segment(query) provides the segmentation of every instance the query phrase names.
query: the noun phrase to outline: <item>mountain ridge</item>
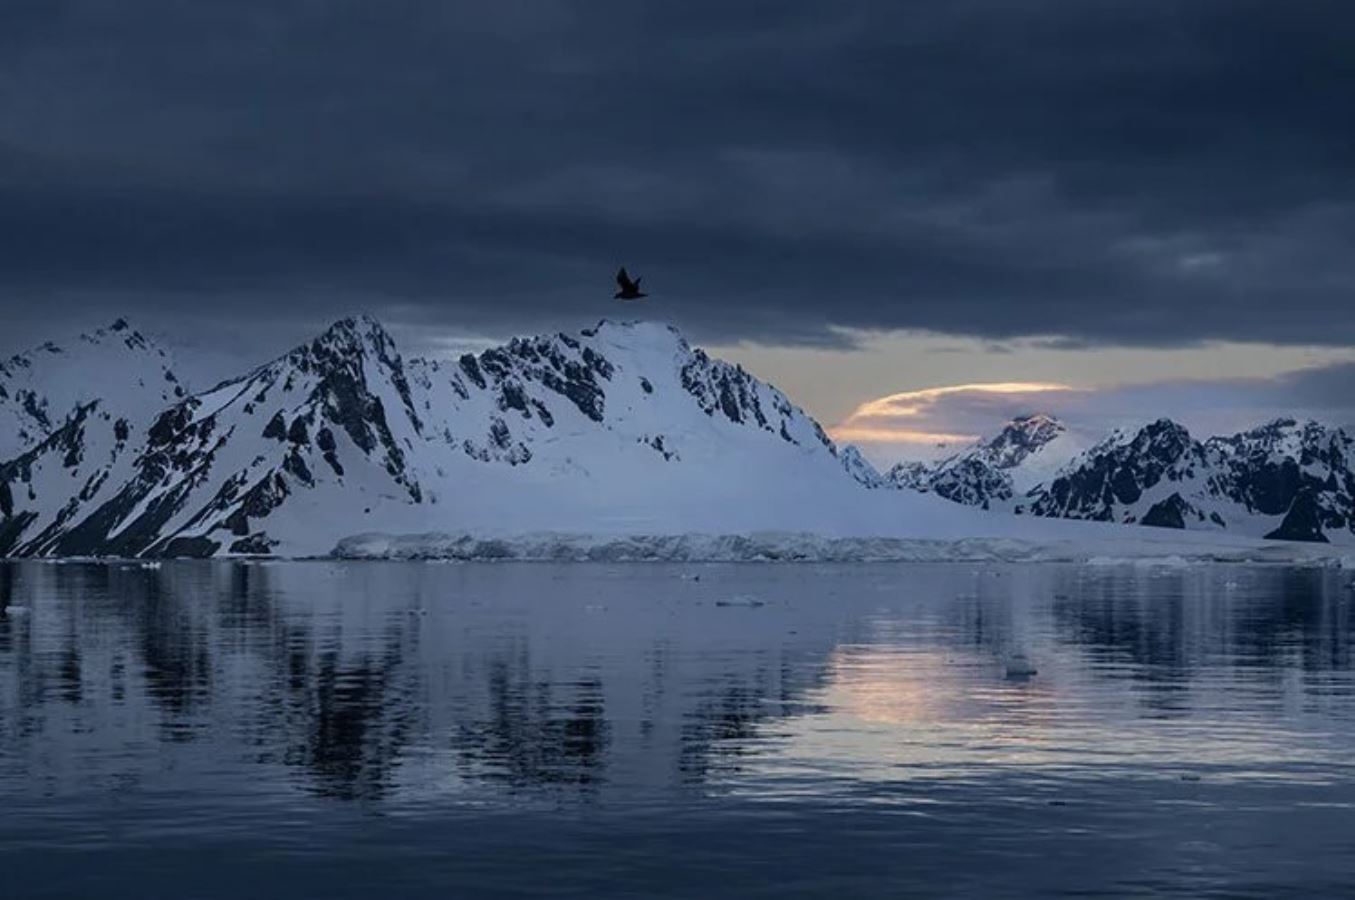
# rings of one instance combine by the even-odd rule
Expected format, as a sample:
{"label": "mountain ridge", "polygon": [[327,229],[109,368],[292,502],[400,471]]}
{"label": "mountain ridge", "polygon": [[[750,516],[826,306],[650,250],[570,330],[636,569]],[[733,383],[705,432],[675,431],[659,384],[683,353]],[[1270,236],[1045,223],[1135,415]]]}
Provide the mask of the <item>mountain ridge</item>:
{"label": "mountain ridge", "polygon": [[109,416],[139,420],[187,394],[187,388],[173,371],[173,358],[166,349],[131,326],[125,318],[118,318],[110,325],[61,342],[49,341],[0,361],[0,460],[10,459],[51,436],[79,407],[97,401]]}
{"label": "mountain ridge", "polygon": [[[8,555],[202,556],[220,554],[323,553],[360,522],[412,528],[443,524],[443,519],[506,520],[499,508],[528,484],[540,499],[564,494],[558,505],[589,507],[587,492],[561,489],[561,482],[592,483],[595,491],[648,492],[679,508],[689,504],[659,488],[669,480],[700,489],[702,466],[745,467],[744,478],[754,483],[763,460],[826,483],[879,484],[880,476],[856,452],[844,456],[817,423],[772,386],[690,345],[672,326],[604,321],[589,330],[523,338],[451,361],[402,358],[388,332],[370,315],[339,320],[312,340],[234,379],[176,400],[141,427],[127,423],[111,438],[89,427],[100,401],[0,467],[0,490],[7,499],[0,521],[0,553]],[[475,489],[489,480],[502,482],[500,495]],[[449,503],[468,510],[464,517],[447,512]]]}
{"label": "mountain ridge", "polygon": [[[1181,425],[1165,418],[1095,440],[1051,416],[1034,414],[1011,421],[996,435],[938,462],[900,465],[881,475],[853,446],[837,446],[815,420],[774,387],[690,344],[672,325],[603,320],[591,328],[525,337],[453,359],[404,358],[381,322],[364,315],[338,320],[310,341],[205,391],[189,393],[169,369],[168,354],[121,320],[77,343],[106,368],[61,369],[65,351],[39,348],[31,365],[8,364],[5,384],[31,387],[45,419],[0,461],[0,556],[324,556],[353,534],[469,534],[493,544],[496,535],[589,533],[601,540],[629,535],[811,533],[828,538],[942,538],[1054,536],[1071,541],[1090,531],[1053,526],[1059,518],[1316,542],[1355,542],[1355,482],[1352,439],[1342,430],[1283,418],[1234,435],[1197,440]],[[41,362],[58,373],[51,391],[35,375]]]}
{"label": "mountain ridge", "polygon": [[[1314,542],[1355,541],[1355,441],[1340,428],[1282,417],[1244,431],[1197,441],[1183,425],[1166,418],[1115,431],[1062,461],[1055,470],[1022,492],[1013,490],[1011,475],[993,460],[1013,429],[1020,431],[1024,420],[1013,420],[997,437],[935,464],[902,464],[889,471],[886,479],[896,488],[935,493],[957,503],[1047,518],[1081,519],[1192,530],[1226,530],[1248,536]],[[1006,468],[1020,468],[1019,460]]]}

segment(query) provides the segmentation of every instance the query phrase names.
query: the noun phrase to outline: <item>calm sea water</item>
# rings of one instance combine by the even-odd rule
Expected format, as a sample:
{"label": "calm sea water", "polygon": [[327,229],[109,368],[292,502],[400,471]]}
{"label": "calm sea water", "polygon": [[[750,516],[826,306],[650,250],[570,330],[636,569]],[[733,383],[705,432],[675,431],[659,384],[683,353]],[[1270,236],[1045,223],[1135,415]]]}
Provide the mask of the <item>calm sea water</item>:
{"label": "calm sea water", "polygon": [[[136,565],[0,564],[0,897],[59,897],[850,896],[1355,896],[1355,619],[1349,574],[1270,568],[875,566],[666,566],[359,564],[187,564]],[[1019,652],[1039,671],[1029,678],[1007,674]]]}

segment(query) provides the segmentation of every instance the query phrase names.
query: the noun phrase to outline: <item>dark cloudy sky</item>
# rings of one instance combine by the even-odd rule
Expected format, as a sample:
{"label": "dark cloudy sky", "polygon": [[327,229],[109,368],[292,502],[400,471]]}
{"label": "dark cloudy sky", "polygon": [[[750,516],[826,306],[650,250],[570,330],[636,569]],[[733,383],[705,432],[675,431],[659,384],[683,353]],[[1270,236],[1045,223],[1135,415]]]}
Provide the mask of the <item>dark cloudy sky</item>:
{"label": "dark cloudy sky", "polygon": [[[1030,379],[1099,387],[1150,378],[1222,378],[1235,387],[1291,369],[1346,361],[1355,342],[1355,5],[1346,0],[584,0],[123,0],[0,0],[0,352],[123,313],[193,349],[224,354],[271,353],[349,310],[372,310],[422,349],[584,323],[615,312],[609,277],[619,261],[644,274],[654,294],[644,314],[677,322],[698,339],[761,366],[829,420],[872,397],[946,384]],[[1108,352],[1122,365],[1108,377],[1096,365]]]}

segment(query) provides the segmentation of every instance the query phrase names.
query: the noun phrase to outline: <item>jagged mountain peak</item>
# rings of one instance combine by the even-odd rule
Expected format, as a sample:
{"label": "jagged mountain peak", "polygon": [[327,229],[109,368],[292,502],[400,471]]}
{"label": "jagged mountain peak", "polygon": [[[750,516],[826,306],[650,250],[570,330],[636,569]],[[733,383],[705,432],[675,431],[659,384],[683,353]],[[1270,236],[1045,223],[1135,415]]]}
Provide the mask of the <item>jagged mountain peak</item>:
{"label": "jagged mountain peak", "polygon": [[392,360],[399,358],[394,339],[378,319],[366,313],[337,320],[309,342],[296,348],[286,356],[295,360],[328,360],[332,362],[347,363],[360,356],[374,356],[379,359]]}
{"label": "jagged mountain peak", "polygon": [[384,371],[382,378],[404,379],[403,363],[392,337],[379,320],[369,314],[359,314],[335,321],[314,337],[244,375],[225,380],[209,390],[188,399],[184,404],[191,409],[203,408],[209,412],[232,400],[243,391],[257,392],[255,403],[264,402],[273,383],[282,384],[284,392],[291,393],[298,382],[339,378],[360,382],[368,379],[367,366],[373,366]]}
{"label": "jagged mountain peak", "polygon": [[580,333],[588,337],[599,336],[628,335],[651,336],[686,341],[679,328],[672,324],[656,320],[635,319],[631,320],[622,320],[603,318],[590,328],[582,329]]}
{"label": "jagged mountain peak", "polygon": [[913,462],[897,464],[886,476],[886,481],[896,488],[933,492],[954,502],[986,508],[1015,504],[1020,496],[1058,469],[1084,445],[1080,436],[1074,436],[1063,423],[1051,415],[1035,413],[1011,419],[992,437],[933,463]]}
{"label": "jagged mountain peak", "polygon": [[110,341],[120,341],[122,345],[131,350],[146,350],[162,356],[169,355],[157,342],[132,326],[126,318],[119,317],[107,326],[80,335],[78,340],[90,344],[98,344]]}
{"label": "jagged mountain peak", "polygon": [[1280,417],[1253,428],[1229,436],[1211,438],[1210,443],[1259,446],[1275,448],[1284,443],[1291,449],[1297,446],[1310,446],[1325,442],[1349,440],[1344,429],[1327,425],[1311,419],[1302,421],[1287,417]]}
{"label": "jagged mountain peak", "polygon": [[999,468],[1012,468],[1022,463],[1028,456],[1044,447],[1065,433],[1067,429],[1058,419],[1045,414],[1033,414],[1013,419],[993,438],[983,445],[993,465]]}
{"label": "jagged mountain peak", "polygon": [[386,328],[376,316],[364,312],[342,318],[335,321],[317,336],[316,340],[327,341],[365,341],[386,342],[392,340]]}
{"label": "jagged mountain peak", "polygon": [[705,415],[723,417],[735,424],[750,424],[794,444],[805,442],[824,446],[836,455],[836,448],[820,427],[779,391],[739,367],[714,358],[689,344],[678,328],[666,323],[649,321],[603,321],[577,332],[514,338],[506,344],[462,357],[454,363],[418,359],[410,361],[411,377],[424,382],[449,380],[453,391],[464,400],[472,389],[491,390],[501,410],[515,410],[524,418],[533,419],[536,407],[553,395],[560,395],[587,418],[600,423],[609,421],[608,411],[616,403],[629,418],[639,411],[633,400],[642,398],[647,409],[666,398],[665,385],[673,384],[687,403],[694,399]]}
{"label": "jagged mountain peak", "polygon": [[0,362],[0,461],[11,459],[49,438],[82,407],[97,401],[104,413],[118,419],[142,420],[187,394],[187,389],[173,371],[171,355],[155,341],[136,330],[121,317],[108,326],[57,342],[47,342]]}
{"label": "jagged mountain peak", "polygon": [[120,317],[107,326],[81,333],[63,341],[49,340],[25,350],[13,354],[7,359],[0,360],[0,379],[19,370],[30,368],[46,357],[67,356],[80,352],[83,347],[100,348],[116,351],[119,347],[132,351],[144,351],[148,354],[167,360],[170,354],[158,342],[132,327],[126,319]]}
{"label": "jagged mountain peak", "polygon": [[1142,424],[1122,426],[1114,429],[1102,440],[1089,447],[1081,456],[1087,458],[1108,454],[1150,449],[1159,455],[1164,454],[1178,456],[1193,445],[1195,441],[1185,426],[1167,417],[1161,417]]}

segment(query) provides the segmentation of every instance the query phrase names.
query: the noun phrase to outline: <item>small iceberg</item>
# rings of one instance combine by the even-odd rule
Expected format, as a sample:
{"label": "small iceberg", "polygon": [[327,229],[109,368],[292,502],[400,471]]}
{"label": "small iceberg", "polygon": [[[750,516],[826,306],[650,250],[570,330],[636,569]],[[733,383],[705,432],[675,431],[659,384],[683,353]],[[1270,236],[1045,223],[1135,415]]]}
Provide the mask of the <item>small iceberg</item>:
{"label": "small iceberg", "polygon": [[1023,653],[1017,652],[1008,657],[1006,661],[1006,677],[1013,679],[1029,678],[1037,674],[1037,669],[1028,657]]}
{"label": "small iceberg", "polygon": [[27,615],[30,611],[29,607],[21,605],[9,605],[4,608],[4,614],[12,616],[20,616]]}
{"label": "small iceberg", "polygon": [[765,606],[765,602],[757,599],[744,596],[737,596],[715,601],[716,607],[733,607],[756,608]]}

